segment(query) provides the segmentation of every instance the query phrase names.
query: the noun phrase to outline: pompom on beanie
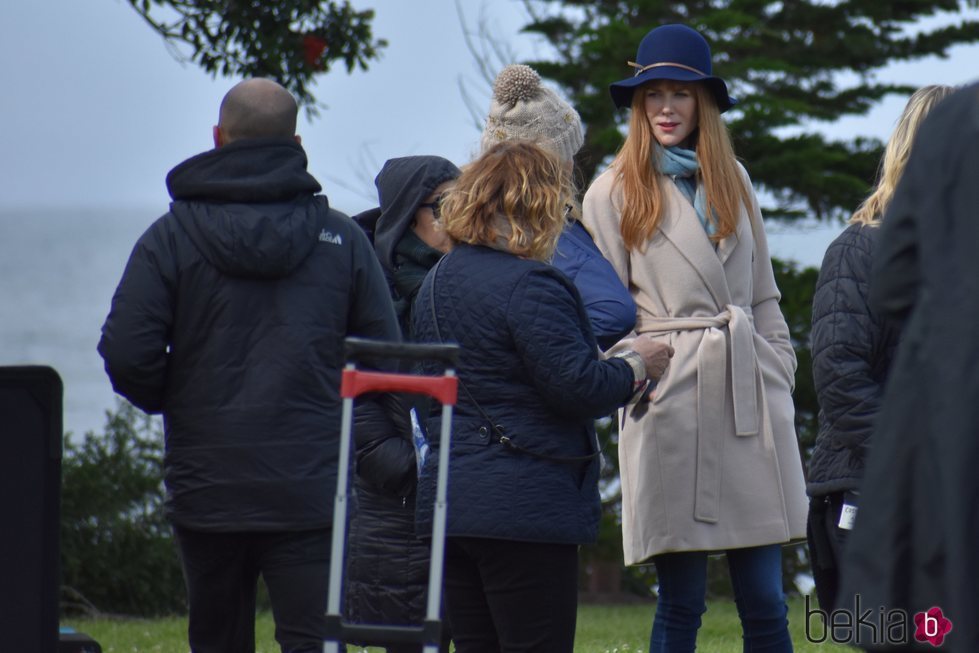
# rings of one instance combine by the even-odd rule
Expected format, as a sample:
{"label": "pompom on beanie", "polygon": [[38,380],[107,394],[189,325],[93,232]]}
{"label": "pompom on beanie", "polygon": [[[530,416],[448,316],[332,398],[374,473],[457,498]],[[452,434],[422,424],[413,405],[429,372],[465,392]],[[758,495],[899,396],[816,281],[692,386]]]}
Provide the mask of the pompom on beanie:
{"label": "pompom on beanie", "polygon": [[493,97],[481,140],[481,151],[484,152],[497,143],[509,140],[528,140],[557,154],[565,161],[571,161],[583,143],[583,132],[579,114],[552,90],[542,85],[539,74],[527,65],[514,64],[506,67],[501,71],[494,82]]}

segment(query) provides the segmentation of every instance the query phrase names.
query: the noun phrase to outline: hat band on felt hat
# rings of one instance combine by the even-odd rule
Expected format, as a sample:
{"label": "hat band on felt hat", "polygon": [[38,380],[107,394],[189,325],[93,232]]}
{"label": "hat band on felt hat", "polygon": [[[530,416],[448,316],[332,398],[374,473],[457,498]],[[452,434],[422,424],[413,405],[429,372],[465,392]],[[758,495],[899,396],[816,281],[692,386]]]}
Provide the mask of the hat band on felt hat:
{"label": "hat band on felt hat", "polygon": [[687,70],[693,72],[702,76],[707,77],[707,74],[693,67],[684,64],[671,62],[660,62],[651,64],[644,66],[638,63],[629,61],[628,65],[637,69],[634,75],[635,77],[651,69],[666,66],[675,67]]}

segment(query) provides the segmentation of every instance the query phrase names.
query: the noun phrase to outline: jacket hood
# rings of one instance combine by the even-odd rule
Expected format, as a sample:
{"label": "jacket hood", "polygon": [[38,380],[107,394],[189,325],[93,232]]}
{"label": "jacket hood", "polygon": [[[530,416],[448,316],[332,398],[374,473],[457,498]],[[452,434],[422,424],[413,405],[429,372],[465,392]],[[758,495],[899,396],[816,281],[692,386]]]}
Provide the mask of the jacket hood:
{"label": "jacket hood", "polygon": [[397,244],[411,224],[419,205],[440,184],[458,177],[461,173],[458,167],[442,157],[422,155],[397,158],[388,160],[375,179],[380,205],[380,212],[374,228],[374,243],[377,255],[385,271],[389,276],[394,270],[394,254]]}
{"label": "jacket hood", "polygon": [[319,217],[329,209],[326,197],[313,195],[320,190],[320,185],[306,170],[306,154],[297,143],[288,139],[250,139],[233,143],[191,158],[174,168],[167,177],[167,185],[173,200],[171,211],[206,260],[224,273],[237,277],[267,279],[279,278],[289,275],[308,257],[319,238]]}

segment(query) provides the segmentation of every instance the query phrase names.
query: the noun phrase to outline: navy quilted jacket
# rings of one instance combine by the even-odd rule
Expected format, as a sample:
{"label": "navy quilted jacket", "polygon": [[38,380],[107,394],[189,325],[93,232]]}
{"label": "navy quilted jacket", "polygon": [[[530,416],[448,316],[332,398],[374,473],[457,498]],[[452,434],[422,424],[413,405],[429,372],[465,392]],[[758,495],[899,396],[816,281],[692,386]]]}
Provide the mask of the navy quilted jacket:
{"label": "navy quilted jacket", "polygon": [[[598,360],[596,342],[578,292],[564,274],[548,265],[484,247],[458,245],[422,284],[413,311],[413,329],[418,342],[457,342],[463,347],[458,373],[465,386],[486,413],[519,446],[538,453],[561,457],[585,456],[597,450],[592,421],[613,411],[630,397],[633,378],[629,365],[620,359]],[[449,480],[447,535],[468,536],[552,543],[589,543],[596,539],[600,514],[598,458],[582,463],[558,463],[511,451],[490,436],[489,424],[461,388],[453,425]],[[419,481],[417,506],[419,533],[430,533],[441,417],[435,414],[426,422],[431,450]],[[436,334],[432,308],[433,278],[435,289],[435,307],[441,339]]]}
{"label": "navy quilted jacket", "polygon": [[811,340],[813,374],[819,407],[819,431],[809,466],[807,489],[810,495],[816,496],[858,488],[864,469],[864,460],[876,416],[880,409],[884,385],[898,340],[898,330],[868,306],[868,286],[873,255],[880,231],[876,226],[850,225],[826,250],[818,279],[813,302]]}

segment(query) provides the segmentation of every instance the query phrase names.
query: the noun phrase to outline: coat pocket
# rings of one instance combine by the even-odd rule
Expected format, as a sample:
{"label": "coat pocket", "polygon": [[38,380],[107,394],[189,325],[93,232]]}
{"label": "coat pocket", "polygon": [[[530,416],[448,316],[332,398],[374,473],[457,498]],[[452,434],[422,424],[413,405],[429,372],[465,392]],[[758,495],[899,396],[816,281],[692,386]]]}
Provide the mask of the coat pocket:
{"label": "coat pocket", "polygon": [[756,334],[755,338],[756,354],[758,361],[762,368],[763,375],[767,376],[774,375],[782,381],[788,386],[790,392],[794,390],[795,382],[794,373],[789,370],[779,353],[771,344],[760,335]]}

